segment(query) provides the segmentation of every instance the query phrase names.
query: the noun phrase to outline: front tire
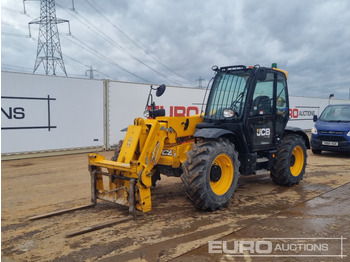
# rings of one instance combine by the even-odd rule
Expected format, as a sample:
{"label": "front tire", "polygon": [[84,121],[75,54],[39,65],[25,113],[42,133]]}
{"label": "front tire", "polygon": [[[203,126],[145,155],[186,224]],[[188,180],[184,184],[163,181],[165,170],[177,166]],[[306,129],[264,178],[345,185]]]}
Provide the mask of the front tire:
{"label": "front tire", "polygon": [[187,153],[187,159],[182,165],[184,173],[182,174],[181,178],[184,184],[183,188],[188,198],[193,205],[199,209],[213,211],[228,205],[230,200],[233,196],[234,192],[236,188],[239,175],[239,169],[240,163],[238,159],[238,154],[233,144],[227,139],[222,138],[217,140],[202,141],[196,144],[193,144],[192,150]]}
{"label": "front tire", "polygon": [[307,155],[305,143],[302,137],[298,135],[288,135],[284,137],[277,151],[273,166],[271,170],[270,176],[275,183],[279,185],[291,186],[299,183],[303,178],[305,171],[307,161]]}

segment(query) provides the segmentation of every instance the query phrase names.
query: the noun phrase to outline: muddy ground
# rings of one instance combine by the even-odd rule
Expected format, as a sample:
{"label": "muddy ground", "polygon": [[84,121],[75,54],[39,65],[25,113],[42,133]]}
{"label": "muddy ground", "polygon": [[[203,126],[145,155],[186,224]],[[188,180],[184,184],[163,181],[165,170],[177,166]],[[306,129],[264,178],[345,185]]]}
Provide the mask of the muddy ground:
{"label": "muddy ground", "polygon": [[[305,261],[346,261],[350,255],[350,154],[324,152],[318,157],[308,151],[308,164],[305,176],[300,184],[292,187],[283,187],[275,185],[268,176],[243,178],[239,179],[239,186],[228,208],[211,213],[198,211],[185,199],[180,179],[164,177],[152,191],[153,210],[146,214],[138,213],[135,219],[96,231],[69,238],[65,237],[67,233],[100,223],[120,220],[128,216],[129,209],[100,201],[96,207],[44,219],[32,221],[27,220],[32,216],[60,209],[78,206],[90,203],[90,177],[87,168],[87,154],[82,154],[6,161],[2,161],[1,188],[1,241],[2,261],[164,261],[172,260],[179,261]],[[244,247],[252,248],[243,253],[235,252],[234,247],[240,243]],[[284,250],[274,249],[282,242]],[[113,152],[104,152],[108,159]],[[273,251],[269,249],[269,243],[273,245]]]}

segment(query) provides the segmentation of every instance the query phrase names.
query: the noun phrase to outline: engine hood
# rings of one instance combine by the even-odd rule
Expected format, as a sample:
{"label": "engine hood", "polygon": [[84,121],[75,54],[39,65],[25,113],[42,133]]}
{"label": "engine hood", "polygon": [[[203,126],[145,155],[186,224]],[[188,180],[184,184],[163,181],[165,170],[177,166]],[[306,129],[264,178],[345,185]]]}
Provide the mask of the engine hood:
{"label": "engine hood", "polygon": [[350,122],[336,122],[322,121],[318,120],[315,125],[318,131],[340,131],[346,132],[344,131],[350,131]]}

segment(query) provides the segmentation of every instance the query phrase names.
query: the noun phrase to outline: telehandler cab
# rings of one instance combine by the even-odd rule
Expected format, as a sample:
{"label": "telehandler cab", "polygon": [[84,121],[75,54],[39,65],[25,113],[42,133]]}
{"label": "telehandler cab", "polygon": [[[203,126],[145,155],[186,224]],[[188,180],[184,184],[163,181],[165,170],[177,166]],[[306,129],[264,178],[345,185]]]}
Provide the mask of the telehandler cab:
{"label": "telehandler cab", "polygon": [[[257,66],[247,67],[242,65],[212,68],[215,73],[204,112],[199,115],[184,117],[166,117],[164,109],[157,109],[153,100],[152,91],[157,89],[156,96],[160,96],[165,90],[164,84],[156,89],[151,86],[146,106],[146,118],[136,118],[133,125],[129,126],[124,140],[116,148],[114,157],[110,161],[97,154],[89,153],[89,167],[92,183],[91,190],[93,203],[100,199],[129,206],[129,212],[134,213],[135,209],[145,212],[151,211],[151,188],[162,175],[181,177],[184,190],[191,203],[199,209],[212,211],[227,206],[235,191],[239,175],[249,175],[269,171],[273,181],[280,185],[291,186],[299,183],[305,173],[307,150],[310,146],[308,137],[301,129],[286,127],[289,117],[289,106],[287,82],[288,73],[274,65],[270,68]],[[108,185],[103,180],[103,176],[108,176]]]}

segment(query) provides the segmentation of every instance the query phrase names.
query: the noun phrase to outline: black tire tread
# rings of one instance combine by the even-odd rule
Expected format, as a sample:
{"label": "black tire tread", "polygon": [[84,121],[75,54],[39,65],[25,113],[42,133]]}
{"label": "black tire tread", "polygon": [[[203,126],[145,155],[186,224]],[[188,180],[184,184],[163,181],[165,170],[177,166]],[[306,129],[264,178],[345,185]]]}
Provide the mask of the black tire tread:
{"label": "black tire tread", "polygon": [[[213,211],[228,205],[230,200],[233,196],[234,192],[236,188],[239,174],[239,169],[240,163],[238,159],[238,154],[233,144],[229,140],[222,138],[215,140],[204,140],[194,144],[191,151],[187,152],[187,160],[182,164],[183,172],[181,177],[183,184],[183,188],[187,197],[192,204],[199,209]],[[234,168],[234,177],[230,190],[222,196],[213,197],[214,193],[213,193],[206,177],[207,175],[206,169],[213,156],[212,153],[220,148],[225,148],[226,152],[231,152],[230,156],[233,162]]]}
{"label": "black tire tread", "polygon": [[[270,175],[271,179],[278,185],[291,186],[299,183],[303,178],[305,171],[307,160],[307,156],[305,143],[302,137],[298,135],[289,134],[283,138],[281,143],[277,151],[273,166],[271,170]],[[301,172],[298,176],[293,176],[290,171],[290,156],[293,150],[298,144],[303,149],[304,157],[304,165]]]}

